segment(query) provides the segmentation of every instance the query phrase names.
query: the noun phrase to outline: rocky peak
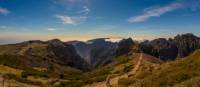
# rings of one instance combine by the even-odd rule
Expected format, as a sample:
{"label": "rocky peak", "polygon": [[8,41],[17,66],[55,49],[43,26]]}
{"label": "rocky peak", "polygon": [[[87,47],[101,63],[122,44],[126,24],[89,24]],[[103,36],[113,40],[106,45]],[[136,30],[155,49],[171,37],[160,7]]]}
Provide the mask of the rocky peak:
{"label": "rocky peak", "polygon": [[129,39],[124,39],[119,42],[118,44],[118,48],[116,52],[116,56],[119,56],[124,54],[128,54],[132,49],[135,43],[134,42],[131,38],[127,38]]}
{"label": "rocky peak", "polygon": [[173,38],[175,39],[169,38],[168,40],[163,38],[156,39],[151,41],[145,41],[141,43],[140,44],[140,49],[145,53],[150,54],[163,60],[173,60],[177,58],[178,57],[182,57],[180,58],[187,56],[193,52],[197,49],[199,49],[200,47],[200,42],[199,44],[200,40],[199,37],[196,36],[190,33],[186,33],[188,34],[178,35],[177,36]]}
{"label": "rocky peak", "polygon": [[188,56],[191,52],[192,52],[199,48],[200,48],[200,44],[199,41],[200,43],[200,38],[190,33],[186,33],[188,34],[178,35],[174,38],[174,43],[176,44],[179,51],[179,55],[177,56],[182,57]]}

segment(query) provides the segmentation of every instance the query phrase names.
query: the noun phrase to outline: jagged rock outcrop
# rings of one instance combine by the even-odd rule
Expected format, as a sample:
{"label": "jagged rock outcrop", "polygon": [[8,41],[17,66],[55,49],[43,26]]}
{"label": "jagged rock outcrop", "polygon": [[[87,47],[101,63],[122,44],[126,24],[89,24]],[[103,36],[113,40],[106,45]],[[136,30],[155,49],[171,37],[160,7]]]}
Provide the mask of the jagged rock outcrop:
{"label": "jagged rock outcrop", "polygon": [[126,39],[121,40],[118,44],[118,47],[116,52],[116,56],[121,56],[119,55],[127,54],[132,50],[134,45],[135,45],[134,41],[130,38]]}
{"label": "jagged rock outcrop", "polygon": [[173,60],[177,58],[177,57],[181,57],[180,58],[188,56],[190,54],[195,51],[195,50],[200,48],[200,44],[199,41],[200,41],[199,37],[193,35],[188,33],[189,34],[178,35],[173,39],[171,39],[171,38],[167,40],[168,39],[161,38],[150,41],[145,41],[141,43],[139,47],[142,52],[143,50],[143,52],[159,58],[163,60]]}
{"label": "jagged rock outcrop", "polygon": [[178,55],[179,57],[183,57],[187,56],[191,53],[200,48],[200,44],[199,41],[200,43],[200,38],[196,36],[192,35],[194,34],[187,33],[189,34],[178,35],[174,38],[174,42],[177,46],[178,50]]}
{"label": "jagged rock outcrop", "polygon": [[151,54],[152,55],[156,57],[161,59],[162,60],[174,60],[176,58],[178,51],[177,47],[176,46],[172,41],[164,39],[165,38],[161,38],[157,39],[150,41],[146,41],[140,44],[141,50],[145,53]]}

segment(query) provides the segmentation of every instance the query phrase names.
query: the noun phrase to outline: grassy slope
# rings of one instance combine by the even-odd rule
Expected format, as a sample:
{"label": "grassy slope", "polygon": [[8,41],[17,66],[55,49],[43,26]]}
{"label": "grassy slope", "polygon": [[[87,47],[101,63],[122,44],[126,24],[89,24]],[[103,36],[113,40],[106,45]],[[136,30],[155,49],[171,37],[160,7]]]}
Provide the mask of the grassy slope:
{"label": "grassy slope", "polygon": [[[122,78],[127,78],[128,72],[130,75],[130,72],[134,70],[134,68],[137,63],[139,59],[140,55],[139,53],[134,53],[130,55],[124,55],[116,58],[112,61],[113,62],[109,64],[104,67],[105,68],[110,68],[110,73],[107,74],[107,76],[109,75],[111,77],[109,83],[110,81],[110,84],[114,87],[118,87],[117,80],[121,79]],[[142,69],[138,70],[139,71],[143,71],[143,67],[145,69],[151,69],[152,66],[153,68],[159,66],[160,62],[161,63],[163,62],[159,60],[158,59],[148,55],[144,54],[141,64]],[[105,79],[99,82],[94,83],[88,86],[85,87],[106,87],[105,84],[105,80],[107,79]],[[143,73],[137,74],[138,79],[139,77],[142,78],[143,74],[144,74],[148,73],[147,72]],[[129,81],[128,83],[124,82],[126,83],[124,84],[129,84]],[[101,67],[100,69],[102,69]],[[122,80],[124,81],[126,80]],[[127,87],[126,85],[125,87]]]}
{"label": "grassy slope", "polygon": [[[132,84],[133,87],[162,87],[175,86],[179,87],[184,84],[191,85],[195,84],[199,86],[195,86],[195,87],[199,87],[200,85],[198,84],[199,80],[200,72],[200,50],[198,50],[191,55],[183,59],[181,59],[161,65],[159,69],[156,69],[152,70],[152,73],[146,76],[144,77],[146,78],[138,79],[133,83]],[[189,87],[191,86],[186,86]]]}

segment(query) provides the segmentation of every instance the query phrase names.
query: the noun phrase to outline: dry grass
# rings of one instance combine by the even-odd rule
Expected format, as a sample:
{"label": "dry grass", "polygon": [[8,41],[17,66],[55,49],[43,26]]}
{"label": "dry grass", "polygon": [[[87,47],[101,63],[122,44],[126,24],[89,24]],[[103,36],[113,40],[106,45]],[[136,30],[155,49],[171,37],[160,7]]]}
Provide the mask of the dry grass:
{"label": "dry grass", "polygon": [[14,74],[20,76],[21,76],[21,74],[22,70],[17,69],[6,66],[2,65],[0,65],[0,73],[3,74],[9,74],[7,73]]}

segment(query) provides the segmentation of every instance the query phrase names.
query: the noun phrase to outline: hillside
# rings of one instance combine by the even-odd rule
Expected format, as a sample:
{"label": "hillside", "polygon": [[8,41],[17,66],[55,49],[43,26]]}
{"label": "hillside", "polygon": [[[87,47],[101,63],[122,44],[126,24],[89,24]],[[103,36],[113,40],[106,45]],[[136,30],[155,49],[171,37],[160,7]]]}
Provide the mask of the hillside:
{"label": "hillside", "polygon": [[[175,61],[172,61],[167,63],[163,63],[162,65],[155,69],[152,69],[151,74],[145,74],[145,77],[139,78],[135,76],[132,76],[128,78],[124,79],[127,82],[122,81],[118,83],[127,87],[127,86],[134,87],[198,87],[200,86],[199,82],[199,78],[200,74],[199,75],[200,70],[199,65],[200,67],[200,50],[198,50],[194,52],[194,53],[187,57],[183,59],[179,59]],[[146,70],[142,71],[145,72],[146,72]],[[131,81],[130,83],[128,82]]]}
{"label": "hillside", "polygon": [[88,71],[90,69],[88,65],[76,52],[73,46],[62,42],[60,40],[54,39],[55,40],[45,41],[28,41],[20,43],[15,44],[3,45],[0,46],[0,69],[6,69],[4,70],[0,70],[0,76],[7,80],[12,79],[13,79],[19,83],[25,83],[31,85],[42,85],[49,84],[48,80],[54,81],[58,82],[64,78],[75,74],[81,74],[83,70],[84,71]]}
{"label": "hillside", "polygon": [[[103,81],[91,84],[92,85],[85,86],[88,87],[118,87],[118,81],[123,78],[127,78],[131,76],[138,76],[142,74],[141,73],[147,74],[145,73],[147,72],[143,72],[144,69],[148,69],[151,70],[151,68],[156,68],[163,62],[157,58],[154,57],[146,54],[140,53],[135,53],[128,55],[124,55],[119,57],[115,59],[114,59],[112,63],[107,65],[108,66],[104,66],[104,68],[110,68],[110,74],[107,74],[107,77]],[[146,73],[148,74],[148,72]]]}
{"label": "hillside", "polygon": [[[54,40],[46,41],[47,42],[39,41],[29,41],[16,44],[5,45],[1,45],[0,48],[0,50],[1,64],[4,63],[10,63],[15,62],[14,64],[21,66],[34,67],[46,67],[46,68],[53,64],[64,65],[74,67],[81,69],[85,68],[80,64],[84,64],[84,60],[78,55],[72,45],[65,44],[59,40],[55,39]],[[2,60],[6,59],[5,60],[5,61]]]}

